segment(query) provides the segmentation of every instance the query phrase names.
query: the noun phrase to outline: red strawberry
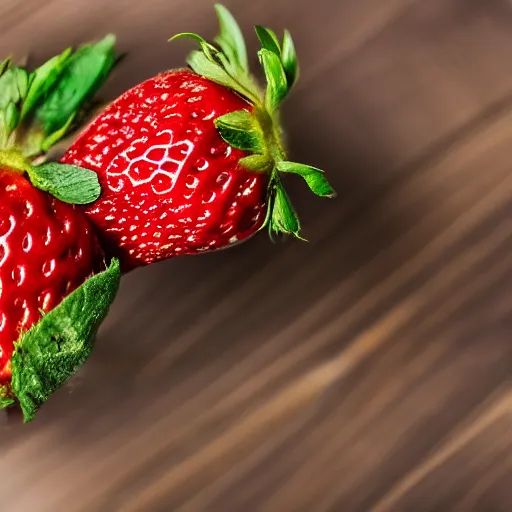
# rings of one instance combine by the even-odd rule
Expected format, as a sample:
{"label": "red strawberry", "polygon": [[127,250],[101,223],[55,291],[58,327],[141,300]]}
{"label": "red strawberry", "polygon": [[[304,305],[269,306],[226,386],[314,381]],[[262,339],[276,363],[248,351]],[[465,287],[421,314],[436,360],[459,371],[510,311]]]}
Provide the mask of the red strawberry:
{"label": "red strawberry", "polygon": [[215,249],[246,238],[255,232],[264,222],[268,174],[250,172],[237,164],[246,153],[231,147],[219,136],[213,121],[221,115],[251,106],[234,92],[191,72],[182,71],[163,74],[149,80],[124,94],[87,128],[61,160],[97,171],[104,192],[102,198],[87,209],[89,217],[105,237],[115,255],[117,247],[123,248],[120,255],[126,263],[151,263],[175,254],[187,254]]}
{"label": "red strawberry", "polygon": [[10,359],[15,341],[41,318],[41,312],[48,312],[60,303],[63,298],[77,288],[92,274],[104,268],[103,255],[91,226],[83,214],[73,205],[66,204],[32,186],[28,179],[18,172],[0,166],[0,188],[1,192],[0,211],[0,386],[9,382],[11,375]]}
{"label": "red strawberry", "polygon": [[119,278],[119,267],[115,260],[105,272],[103,253],[93,229],[86,217],[74,204],[85,204],[98,198],[100,191],[97,175],[90,171],[55,163],[33,166],[28,159],[44,162],[51,147],[67,134],[106,78],[115,61],[113,36],[109,36],[95,45],[84,45],[74,52],[70,48],[32,71],[13,65],[9,59],[0,62],[0,409],[19,403],[27,420],[32,419],[39,406],[83,363],[90,352],[94,335],[114,298]]}
{"label": "red strawberry", "polygon": [[222,32],[216,40],[220,49],[194,35],[202,50],[193,52],[188,60],[193,71],[177,70],[158,75],[131,89],[116,100],[79,136],[62,160],[97,172],[103,191],[101,198],[86,210],[111,253],[121,258],[125,270],[180,254],[192,254],[222,248],[246,239],[266,225],[273,232],[300,236],[299,222],[280,180],[281,172],[299,173],[316,194],[332,197],[334,192],[319,169],[287,161],[285,153],[277,108],[294,84],[298,75],[298,66],[291,37],[287,31],[281,44],[272,31],[257,26],[257,32],[263,47],[259,54],[268,82],[265,96],[249,73],[245,45],[238,25],[225,8],[217,6]]}
{"label": "red strawberry", "polygon": [[0,152],[0,408],[6,407],[18,400],[27,419],[31,419],[40,405],[72,374],[77,370],[89,355],[95,333],[115,296],[119,280],[119,265],[114,261],[106,271],[103,251],[99,244],[93,228],[81,210],[71,203],[85,204],[98,198],[100,189],[97,176],[91,171],[55,163],[33,166],[14,150],[4,151]]}

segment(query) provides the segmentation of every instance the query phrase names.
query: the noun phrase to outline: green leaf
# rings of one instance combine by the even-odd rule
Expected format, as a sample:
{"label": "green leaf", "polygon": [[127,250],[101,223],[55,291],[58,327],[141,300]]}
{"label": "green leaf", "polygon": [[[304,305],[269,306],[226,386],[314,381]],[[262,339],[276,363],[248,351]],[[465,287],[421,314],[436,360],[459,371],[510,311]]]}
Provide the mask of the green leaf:
{"label": "green leaf", "polygon": [[270,230],[276,233],[281,233],[294,236],[300,239],[300,221],[282,184],[277,180],[274,187],[274,192],[272,210],[270,220]]}
{"label": "green leaf", "polygon": [[13,69],[15,68],[8,68],[5,72],[0,78],[0,109],[5,109],[10,102],[18,103],[19,99],[19,95],[18,88],[16,84],[16,73]]}
{"label": "green leaf", "polygon": [[5,109],[8,105],[10,103],[18,104],[26,96],[28,87],[28,74],[25,69],[14,67],[9,67],[0,77],[0,108]]}
{"label": "green leaf", "polygon": [[57,307],[45,315],[37,324],[24,334],[16,344],[12,360],[12,391],[17,398],[24,414],[25,422],[32,420],[40,406],[73,374],[81,367],[91,353],[96,333],[116,295],[120,279],[119,261],[114,259],[107,270],[90,278],[61,302]]}
{"label": "green leaf", "polygon": [[224,86],[234,90],[254,104],[261,104],[261,93],[257,84],[249,72],[248,66],[247,53],[243,36],[235,19],[225,7],[217,4],[215,8],[218,15],[220,26],[220,33],[215,40],[219,48],[212,45],[196,34],[189,32],[178,34],[169,40],[173,41],[183,37],[189,37],[198,42],[201,50],[192,52],[187,58],[187,63],[197,73]]}
{"label": "green leaf", "polygon": [[294,173],[303,177],[309,187],[316,195],[332,198],[336,196],[336,192],[325,177],[324,172],[317,168],[310,166],[293,162],[284,161],[277,163],[276,167],[279,172]]}
{"label": "green leaf", "polygon": [[277,108],[289,92],[288,83],[280,58],[274,53],[266,49],[262,49],[257,53],[263,66],[267,82],[267,88],[265,100],[267,109],[272,112]]}
{"label": "green leaf", "polygon": [[237,88],[237,83],[218,63],[210,61],[208,58],[201,50],[191,52],[186,61],[195,72],[213,81],[230,88]]}
{"label": "green leaf", "polygon": [[43,102],[34,110],[34,115],[44,128],[46,135],[59,130],[67,123],[71,116],[81,109],[87,101],[89,101],[105,81],[116,60],[114,49],[115,39],[114,35],[108,35],[101,41],[95,44],[82,46],[64,61],[63,68],[58,80],[47,94]]}
{"label": "green leaf", "polygon": [[74,204],[87,204],[93,202],[98,199],[101,193],[101,188],[99,183],[97,174],[93,171],[72,165],[56,163],[54,162],[32,167],[28,172],[31,183],[38,189],[48,192],[55,197],[64,202]]}
{"label": "green leaf", "polygon": [[187,38],[192,39],[199,43],[202,50],[211,62],[215,62],[214,57],[218,52],[217,48],[216,48],[205,40],[204,38],[197,34],[189,32],[185,32],[177,34],[168,40],[172,42],[178,39]]}
{"label": "green leaf", "polygon": [[76,112],[73,112],[67,122],[60,128],[54,132],[42,138],[40,146],[37,150],[37,154],[41,151],[46,152],[60,140],[65,136],[73,123],[76,116]]}
{"label": "green leaf", "polygon": [[221,136],[226,142],[235,148],[256,153],[263,153],[265,150],[265,143],[263,135],[258,122],[254,115],[244,109],[226,114],[218,118],[214,121],[215,125]]}
{"label": "green leaf", "polygon": [[17,81],[18,93],[20,101],[24,101],[28,93],[29,77],[28,73],[25,69],[21,68],[12,68],[17,70]]}
{"label": "green leaf", "polygon": [[[250,75],[240,70],[239,66],[237,62],[233,62],[224,54],[197,34],[187,32],[178,34],[168,41],[173,41],[180,38],[191,38],[198,42],[202,51],[193,51],[187,58],[187,63],[199,74],[233,89],[243,96],[253,101],[258,99],[259,92]],[[202,60],[209,61],[205,64]],[[203,57],[198,56],[202,53]]]}
{"label": "green leaf", "polygon": [[260,100],[251,91],[244,87],[237,81],[219,64],[208,59],[208,57],[201,51],[197,50],[192,52],[187,58],[187,62],[192,69],[197,73],[208,79],[232,89],[253,102],[256,103]]}
{"label": "green leaf", "polygon": [[263,48],[275,54],[280,57],[281,53],[281,49],[279,41],[276,34],[270,29],[257,25],[256,24],[255,30]]}
{"label": "green leaf", "polygon": [[5,109],[0,109],[0,150],[3,150],[7,147],[8,143],[9,133],[7,129],[7,126],[6,113]]}
{"label": "green leaf", "polygon": [[299,68],[298,59],[292,37],[289,31],[285,29],[284,34],[281,59],[285,72],[288,82],[289,89],[297,82],[299,74]]}
{"label": "green leaf", "polygon": [[168,42],[172,42],[179,39],[189,38],[194,40],[198,42],[200,45],[205,44],[211,46],[203,37],[195,33],[189,32],[182,32],[184,33],[180,33],[176,34],[169,39]]}
{"label": "green leaf", "polygon": [[17,126],[19,122],[20,118],[20,114],[18,109],[16,105],[11,101],[7,106],[5,110],[5,122],[7,133],[10,134]]}
{"label": "green leaf", "polygon": [[216,3],[215,8],[219,21],[220,29],[220,33],[215,40],[228,58],[230,62],[243,72],[248,73],[249,69],[247,53],[244,37],[238,24],[233,16],[225,6]]}
{"label": "green leaf", "polygon": [[251,171],[258,172],[263,172],[271,170],[273,162],[267,155],[261,154],[254,154],[241,158],[238,163],[243,167]]}
{"label": "green leaf", "polygon": [[22,107],[21,118],[24,119],[32,110],[35,106],[48,92],[53,86],[60,76],[69,57],[72,52],[72,48],[68,48],[59,55],[52,58],[43,64],[32,73],[28,92]]}

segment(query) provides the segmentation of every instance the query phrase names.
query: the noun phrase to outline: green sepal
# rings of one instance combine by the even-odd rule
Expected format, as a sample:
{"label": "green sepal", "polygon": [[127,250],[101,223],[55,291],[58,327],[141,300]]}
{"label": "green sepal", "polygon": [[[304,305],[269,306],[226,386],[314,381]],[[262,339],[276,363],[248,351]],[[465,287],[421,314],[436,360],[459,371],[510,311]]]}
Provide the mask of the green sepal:
{"label": "green sepal", "polygon": [[273,165],[273,161],[268,155],[262,154],[254,154],[244,157],[239,160],[239,165],[251,171],[258,172],[267,172],[271,170]]}
{"label": "green sepal", "polygon": [[259,40],[263,48],[275,54],[279,57],[281,56],[281,49],[279,41],[276,34],[270,29],[257,25],[256,24],[255,30]]}
{"label": "green sepal", "polygon": [[76,112],[73,112],[69,118],[63,126],[54,132],[42,138],[40,145],[40,149],[44,152],[48,152],[51,147],[53,146],[63,138],[69,130],[74,121],[76,116]]}
{"label": "green sepal", "polygon": [[299,68],[298,59],[293,40],[289,31],[285,29],[284,34],[281,56],[281,60],[284,68],[288,83],[289,88],[291,89],[298,79],[299,75]]}
{"label": "green sepal", "polygon": [[34,326],[20,337],[19,341],[15,343],[15,348],[12,358],[12,376],[11,389],[23,411],[25,422],[31,421],[42,404],[71,376],[81,367],[91,353],[96,332],[104,319],[117,293],[120,279],[120,269],[118,260],[113,260],[107,270],[90,278],[61,302],[58,306],[48,313]]}
{"label": "green sepal", "polygon": [[16,128],[19,122],[20,116],[19,106],[25,98],[28,88],[28,73],[23,68],[13,67],[9,67],[9,62],[1,64],[4,69],[0,76],[0,148],[4,148],[8,146],[10,142],[10,137],[12,133]]}
{"label": "green sepal", "polygon": [[41,165],[29,167],[28,175],[31,182],[35,187],[49,193],[61,201],[72,204],[86,204],[91,203],[97,200],[101,193],[101,188],[99,183],[97,174],[93,171],[72,165],[57,163],[49,163]]}
{"label": "green sepal", "polygon": [[110,34],[96,44],[82,46],[64,62],[59,78],[44,99],[43,103],[34,110],[34,116],[43,127],[47,135],[57,131],[68,122],[69,118],[85,103],[89,101],[103,83],[116,61],[114,49],[116,38]]}
{"label": "green sepal", "polygon": [[18,108],[14,102],[10,102],[5,109],[5,128],[7,132],[7,135],[10,135],[14,129],[15,129],[19,122],[20,117],[20,113]]}
{"label": "green sepal", "polygon": [[304,179],[311,190],[318,196],[332,198],[336,196],[336,192],[335,191],[326,178],[322,170],[314,167],[298,163],[285,161],[282,161],[277,163],[276,167],[279,172],[292,173],[300,175]]}
{"label": "green sepal", "polygon": [[245,43],[241,30],[233,16],[224,6],[217,4],[215,8],[219,19],[220,32],[215,41],[219,48],[209,43],[203,38],[195,33],[187,32],[179,34],[171,38],[170,41],[185,37],[194,39],[199,45],[201,50],[192,52],[187,58],[187,63],[195,72],[207,78],[233,90],[255,105],[261,101],[259,88],[250,74]]}
{"label": "green sepal", "polygon": [[259,58],[264,70],[267,82],[267,86],[265,100],[265,105],[269,112],[274,112],[287,95],[289,91],[288,83],[280,57],[274,53],[264,48],[258,51]]}
{"label": "green sepal", "polygon": [[25,69],[17,67],[8,67],[0,77],[0,109],[4,109],[11,103],[18,104],[19,102],[24,100],[27,94],[28,86],[28,74]]}
{"label": "green sepal", "polygon": [[59,55],[52,58],[36,69],[30,76],[30,86],[22,108],[21,115],[22,121],[31,112],[36,105],[48,92],[59,78],[72,51],[72,48],[68,48]]}
{"label": "green sepal", "polygon": [[197,50],[192,52],[187,58],[187,62],[192,69],[198,74],[217,83],[233,89],[237,87],[235,80],[217,63],[209,59],[207,55],[202,51]]}
{"label": "green sepal", "polygon": [[208,79],[234,90],[254,103],[258,101],[258,99],[255,92],[242,83],[242,81],[238,81],[230,75],[223,65],[209,58],[208,54],[199,50],[191,52],[187,59],[187,64],[198,74]]}
{"label": "green sepal", "polygon": [[263,153],[265,150],[265,141],[259,123],[253,114],[245,110],[239,110],[222,116],[215,119],[214,123],[221,137],[230,145],[238,149],[255,153]]}
{"label": "green sepal", "polygon": [[268,222],[270,234],[275,233],[295,236],[297,238],[302,239],[300,232],[301,228],[299,219],[290,199],[283,186],[277,178],[274,178],[272,197],[270,202],[271,206],[270,218]]}
{"label": "green sepal", "polygon": [[221,3],[214,6],[218,17],[220,28],[220,33],[214,40],[220,47],[228,59],[233,68],[247,74],[249,71],[247,52],[244,37],[238,24],[232,14]]}
{"label": "green sepal", "polygon": [[204,38],[197,34],[189,32],[180,33],[175,35],[168,40],[168,42],[172,42],[180,39],[187,38],[192,39],[200,45],[201,49],[205,54],[211,62],[215,62],[214,56],[217,52],[217,50],[214,46],[207,42]]}
{"label": "green sepal", "polygon": [[74,52],[69,48],[46,62],[29,74],[25,68],[13,66],[10,59],[3,60],[0,64],[0,150],[16,148],[26,157],[41,160],[50,147],[66,136],[89,105],[90,100],[104,82],[117,60],[114,50],[115,39],[114,35],[109,35],[96,44],[83,45]]}

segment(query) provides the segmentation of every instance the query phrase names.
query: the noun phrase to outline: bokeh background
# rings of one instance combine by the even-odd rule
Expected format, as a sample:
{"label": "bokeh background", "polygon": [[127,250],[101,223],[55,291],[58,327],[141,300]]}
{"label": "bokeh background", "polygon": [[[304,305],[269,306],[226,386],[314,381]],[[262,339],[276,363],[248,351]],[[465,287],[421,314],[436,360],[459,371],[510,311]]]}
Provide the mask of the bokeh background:
{"label": "bokeh background", "polygon": [[[340,195],[334,202],[314,198],[297,179],[288,183],[310,242],[270,243],[264,233],[244,245],[215,254],[177,259],[134,272],[123,280],[121,292],[98,338],[96,350],[87,366],[44,407],[36,421],[24,427],[16,414],[0,416],[0,510],[12,512],[164,512],[173,511],[254,512],[511,511],[512,507],[512,316],[512,5],[504,0],[224,0],[248,34],[254,55],[253,23],[292,30],[302,64],[302,80],[284,108],[292,158],[325,169]],[[217,27],[210,0],[0,0],[0,55],[29,56],[35,65],[64,48],[114,32],[126,57],[102,93],[107,100],[160,70],[181,66],[190,46],[186,42],[166,43],[173,33],[189,30],[213,37]]]}

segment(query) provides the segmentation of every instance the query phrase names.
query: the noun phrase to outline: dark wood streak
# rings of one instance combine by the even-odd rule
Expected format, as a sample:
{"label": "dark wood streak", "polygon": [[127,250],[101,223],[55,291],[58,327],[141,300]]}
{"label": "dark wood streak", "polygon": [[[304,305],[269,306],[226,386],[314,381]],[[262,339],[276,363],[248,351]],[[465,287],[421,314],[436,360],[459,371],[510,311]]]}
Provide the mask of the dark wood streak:
{"label": "dark wood streak", "polygon": [[[512,511],[511,369],[512,201],[512,6],[504,0],[319,0],[225,1],[247,30],[255,22],[292,29],[302,60],[302,82],[285,108],[293,157],[325,168],[340,194],[338,201],[313,200],[300,183],[290,183],[310,242],[271,245],[264,235],[229,251],[201,257],[178,259],[135,272],[126,278],[119,297],[100,334],[96,351],[85,369],[50,401],[33,424],[22,426],[17,415],[3,416],[0,439],[0,494],[3,508],[11,512],[214,511],[324,512]],[[216,29],[210,1],[58,0],[10,0],[0,5],[0,52],[22,56],[30,51],[36,63],[66,45],[116,31],[122,49],[131,52],[104,91],[108,98],[161,69],[181,65],[186,45],[165,43],[170,34],[189,29],[212,35]]]}

